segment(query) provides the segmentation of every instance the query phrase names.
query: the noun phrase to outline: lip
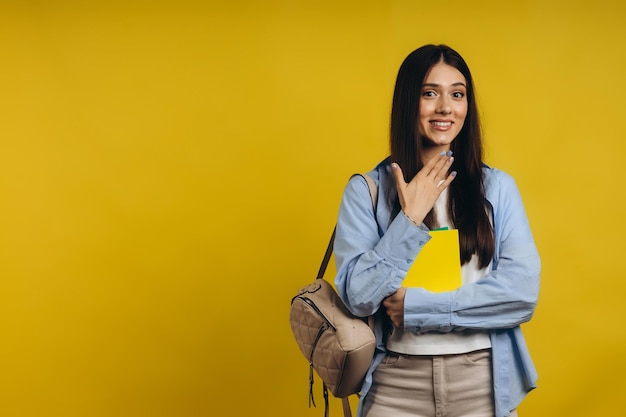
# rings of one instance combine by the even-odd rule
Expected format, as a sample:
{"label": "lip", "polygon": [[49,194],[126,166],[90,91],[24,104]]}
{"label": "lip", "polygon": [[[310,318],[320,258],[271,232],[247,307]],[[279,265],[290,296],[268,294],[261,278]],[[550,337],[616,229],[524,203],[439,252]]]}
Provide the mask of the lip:
{"label": "lip", "polygon": [[450,130],[454,122],[452,120],[446,119],[435,119],[429,121],[430,126],[435,130],[440,131],[446,131]]}

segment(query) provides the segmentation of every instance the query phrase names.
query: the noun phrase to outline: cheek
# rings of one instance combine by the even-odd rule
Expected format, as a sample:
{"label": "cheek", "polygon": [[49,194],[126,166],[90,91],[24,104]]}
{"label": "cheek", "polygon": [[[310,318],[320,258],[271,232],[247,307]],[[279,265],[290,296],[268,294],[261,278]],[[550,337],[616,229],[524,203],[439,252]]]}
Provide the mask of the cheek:
{"label": "cheek", "polygon": [[418,125],[419,133],[423,135],[424,133],[425,135],[426,130],[429,125],[430,116],[422,114],[420,114],[417,125]]}
{"label": "cheek", "polygon": [[425,130],[424,126],[425,124],[420,120],[417,125],[418,133],[423,136],[425,135]]}
{"label": "cheek", "polygon": [[468,105],[467,101],[464,101],[460,107],[462,113],[464,118],[467,116],[468,110]]}
{"label": "cheek", "polygon": [[420,124],[427,124],[430,119],[433,113],[433,111],[427,104],[425,105],[420,105],[420,108],[418,118]]}
{"label": "cheek", "polygon": [[424,134],[424,128],[428,123],[429,117],[425,108],[421,105],[420,104],[420,108],[418,116],[417,123],[418,129],[420,134]]}
{"label": "cheek", "polygon": [[467,112],[468,112],[467,106],[462,106],[458,109],[457,114],[459,116],[456,116],[464,122],[467,116]]}
{"label": "cheek", "polygon": [[422,118],[428,117],[433,114],[434,111],[436,106],[433,100],[427,100],[421,99],[419,103],[419,117]]}

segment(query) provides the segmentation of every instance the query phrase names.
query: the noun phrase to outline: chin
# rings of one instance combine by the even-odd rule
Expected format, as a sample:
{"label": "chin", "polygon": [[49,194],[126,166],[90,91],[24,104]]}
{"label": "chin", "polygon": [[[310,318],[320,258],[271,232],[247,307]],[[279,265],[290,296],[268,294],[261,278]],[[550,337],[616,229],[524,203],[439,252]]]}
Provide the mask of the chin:
{"label": "chin", "polygon": [[443,140],[439,140],[425,139],[423,142],[424,147],[434,147],[451,146],[453,140],[449,140],[445,139]]}

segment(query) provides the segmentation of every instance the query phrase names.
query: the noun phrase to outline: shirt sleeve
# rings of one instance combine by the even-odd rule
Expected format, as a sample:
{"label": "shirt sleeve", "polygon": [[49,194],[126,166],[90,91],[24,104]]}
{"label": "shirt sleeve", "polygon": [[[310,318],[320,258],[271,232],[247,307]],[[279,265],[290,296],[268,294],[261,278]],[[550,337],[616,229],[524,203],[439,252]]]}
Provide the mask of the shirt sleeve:
{"label": "shirt sleeve", "polygon": [[431,239],[425,226],[417,227],[402,213],[396,216],[381,238],[367,184],[361,176],[355,176],[348,183],[344,191],[338,217],[334,249],[337,272],[335,283],[338,292],[350,310],[356,315],[364,317],[376,313],[383,299],[399,289],[407,272],[420,250]]}
{"label": "shirt sleeve", "polygon": [[531,319],[538,299],[539,292],[540,260],[530,229],[520,194],[513,178],[498,170],[497,185],[499,189],[496,206],[494,206],[494,228],[496,240],[496,252],[491,272],[476,283],[465,285],[454,291],[435,293],[419,288],[408,288],[405,297],[405,330],[417,332],[431,331],[444,332],[468,328],[479,329],[499,329],[512,328]]}

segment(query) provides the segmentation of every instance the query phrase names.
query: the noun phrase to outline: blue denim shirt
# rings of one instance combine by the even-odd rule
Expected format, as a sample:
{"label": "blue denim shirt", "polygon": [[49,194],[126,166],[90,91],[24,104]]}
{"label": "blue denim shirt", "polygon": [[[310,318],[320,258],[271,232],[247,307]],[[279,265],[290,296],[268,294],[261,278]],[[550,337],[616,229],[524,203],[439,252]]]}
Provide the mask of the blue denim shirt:
{"label": "blue denim shirt", "polygon": [[[485,166],[483,170],[486,196],[491,206],[496,244],[492,267],[488,275],[476,283],[465,285],[454,291],[434,293],[421,288],[408,288],[405,297],[404,328],[417,332],[437,331],[446,332],[468,329],[485,329],[489,331],[492,345],[493,379],[495,397],[496,417],[506,417],[536,385],[537,376],[519,325],[531,319],[537,302],[539,290],[540,261],[518,189],[512,177],[502,171]],[[369,173],[377,185],[378,196],[375,216],[367,184],[361,176],[354,176],[346,186],[339,211],[334,249],[337,271],[335,282],[339,294],[353,313],[363,317],[375,314],[384,298],[399,290],[408,270],[430,237],[426,226],[417,227],[401,212],[393,218],[388,202],[391,194],[397,194],[389,160],[387,158]],[[361,394],[364,399],[372,383],[372,373],[385,355],[382,324],[377,320],[375,332],[377,337],[377,352],[364,382]],[[359,406],[358,417],[363,413]]]}

